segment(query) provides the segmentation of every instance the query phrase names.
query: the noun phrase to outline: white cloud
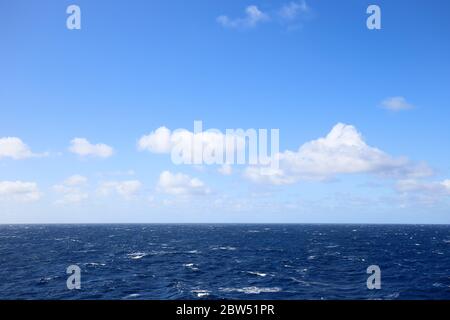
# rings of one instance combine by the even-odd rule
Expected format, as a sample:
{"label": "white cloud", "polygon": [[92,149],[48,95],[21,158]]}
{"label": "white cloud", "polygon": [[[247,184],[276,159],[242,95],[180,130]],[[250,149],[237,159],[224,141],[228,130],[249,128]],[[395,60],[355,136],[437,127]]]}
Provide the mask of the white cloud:
{"label": "white cloud", "polygon": [[[245,150],[246,142],[245,135],[240,135],[239,132],[235,131],[226,135],[217,130],[208,130],[196,133],[183,129],[172,131],[163,126],[159,128],[155,131],[141,137],[138,142],[138,148],[141,152],[145,150],[153,153],[162,154],[170,154],[175,146],[182,148],[185,153],[179,156],[186,160],[185,163],[189,160],[193,163],[195,163],[194,159],[204,159],[208,158],[215,159],[214,151],[222,151],[223,155],[236,153]],[[194,142],[201,142],[201,148],[194,148]],[[223,157],[218,157],[223,159]]]}
{"label": "white cloud", "polygon": [[245,14],[246,14],[244,18],[240,18],[232,19],[225,15],[222,15],[217,18],[218,23],[225,27],[232,28],[250,28],[254,27],[260,23],[270,20],[269,15],[263,12],[255,5],[250,5],[245,10]]}
{"label": "white cloud", "polygon": [[450,180],[446,180],[441,183],[450,195]]}
{"label": "white cloud", "polygon": [[138,142],[138,149],[142,151],[145,150],[155,153],[159,153],[161,154],[166,153],[170,153],[174,143],[175,137],[172,137],[171,131],[165,127],[160,127],[155,131],[147,135],[141,137]]}
{"label": "white cloud", "polygon": [[11,158],[16,160],[28,158],[38,156],[32,152],[28,146],[20,139],[16,137],[7,137],[3,138],[0,138],[0,159],[5,158]]}
{"label": "white cloud", "polygon": [[420,177],[432,174],[431,169],[424,164],[415,165],[406,158],[402,157],[398,158],[393,157],[378,149],[367,145],[362,136],[354,126],[338,123],[326,137],[305,143],[296,151],[287,151],[279,154],[280,169],[262,173],[259,167],[247,167],[245,174],[248,178],[256,182],[266,182],[274,184],[288,184],[295,183],[301,180],[314,179],[321,180],[328,179],[340,174],[369,173],[392,177]]}
{"label": "white cloud", "polygon": [[58,193],[62,194],[62,199],[57,200],[54,204],[59,204],[63,205],[68,204],[75,204],[80,203],[85,200],[89,198],[89,196],[87,192],[83,192],[83,191],[77,188],[72,188],[62,185],[58,185],[54,186],[54,191]]}
{"label": "white cloud", "polygon": [[91,144],[87,139],[83,138],[74,138],[71,142],[69,149],[70,152],[77,154],[81,156],[92,156],[104,158],[107,158],[113,155],[114,151],[113,148],[105,144]]}
{"label": "white cloud", "polygon": [[74,186],[81,185],[86,183],[88,179],[86,177],[79,175],[74,175],[66,179],[64,183],[69,186]]}
{"label": "white cloud", "polygon": [[412,179],[408,179],[406,180],[402,180],[398,181],[396,185],[396,189],[400,192],[406,192],[404,193],[413,192],[429,193],[437,195],[450,195],[450,180],[446,180],[441,182],[428,182],[420,181]]}
{"label": "white cloud", "polygon": [[233,171],[232,166],[230,165],[224,165],[222,166],[218,169],[218,172],[223,175],[231,175]]}
{"label": "white cloud", "polygon": [[381,106],[386,109],[393,111],[397,111],[408,110],[414,108],[413,104],[408,103],[404,97],[398,96],[396,97],[390,97],[386,99],[381,102]]}
{"label": "white cloud", "polygon": [[412,204],[418,204],[433,205],[439,202],[445,198],[450,198],[450,180],[446,180],[441,182],[431,181],[433,182],[425,181],[420,181],[413,179],[408,179],[404,180],[401,180],[396,183],[396,189],[400,194],[405,203],[404,206],[409,206]]}
{"label": "white cloud", "polygon": [[168,171],[165,171],[160,174],[159,180],[157,186],[158,191],[168,194],[175,195],[202,195],[210,193],[210,191],[205,185],[202,181],[196,178],[192,178],[187,175],[179,173],[172,173]]}
{"label": "white cloud", "polygon": [[137,195],[142,187],[142,183],[137,180],[131,180],[127,181],[114,181],[104,182],[100,184],[98,191],[101,195],[108,196],[114,193],[119,195],[128,200]]}
{"label": "white cloud", "polygon": [[294,20],[299,17],[300,14],[309,12],[310,10],[308,6],[305,1],[300,1],[298,2],[291,2],[282,6],[278,13],[279,13],[280,17],[288,21],[290,21]]}
{"label": "white cloud", "polygon": [[86,184],[88,180],[86,177],[79,175],[73,175],[65,180],[62,184],[60,184],[53,186],[53,190],[57,193],[62,194],[62,199],[56,201],[55,203],[64,205],[65,204],[72,204],[79,203],[85,200],[89,197],[88,193],[83,190],[82,186]]}
{"label": "white cloud", "polygon": [[42,195],[38,188],[37,184],[34,182],[10,181],[0,181],[0,199],[9,200],[29,202],[30,201],[36,201],[40,199]]}
{"label": "white cloud", "polygon": [[[290,30],[297,26],[290,25],[297,21],[302,17],[304,17],[312,11],[305,0],[300,0],[298,1],[292,1],[283,5],[277,10],[273,10],[271,13],[262,11],[255,5],[248,6],[245,10],[245,16],[240,18],[231,18],[226,15],[222,15],[216,18],[218,23],[224,27],[229,28],[241,29],[246,28],[252,28],[263,22],[276,21],[280,22],[284,25],[288,22]],[[272,17],[278,17],[278,19],[272,19]]]}

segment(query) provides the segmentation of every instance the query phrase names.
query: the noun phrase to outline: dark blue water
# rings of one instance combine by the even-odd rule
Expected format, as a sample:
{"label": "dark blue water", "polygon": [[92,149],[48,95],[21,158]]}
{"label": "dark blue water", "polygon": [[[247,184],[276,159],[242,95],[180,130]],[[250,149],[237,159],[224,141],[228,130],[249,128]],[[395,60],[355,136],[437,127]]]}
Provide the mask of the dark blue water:
{"label": "dark blue water", "polygon": [[[450,299],[450,226],[382,226],[360,225],[112,225],[62,226],[0,226],[0,299],[268,299]],[[66,268],[74,263],[81,268],[81,290],[68,290],[66,284]],[[381,290],[368,290],[366,268],[371,265],[379,265],[382,273]]]}

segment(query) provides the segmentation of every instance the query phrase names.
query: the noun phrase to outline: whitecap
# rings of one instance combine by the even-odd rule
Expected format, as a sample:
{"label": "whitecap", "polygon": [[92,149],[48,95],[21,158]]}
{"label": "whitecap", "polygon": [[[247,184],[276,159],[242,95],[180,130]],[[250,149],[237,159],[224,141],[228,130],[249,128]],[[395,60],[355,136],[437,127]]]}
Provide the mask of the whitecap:
{"label": "whitecap", "polygon": [[53,280],[59,278],[55,276],[51,277],[43,277],[39,279],[39,282],[42,283],[47,283]]}
{"label": "whitecap", "polygon": [[123,298],[124,299],[131,299],[136,298],[140,296],[140,294],[134,293],[135,294],[130,294]]}
{"label": "whitecap", "polygon": [[220,250],[228,250],[232,251],[236,250],[236,248],[231,246],[227,246],[223,247],[219,247]]}
{"label": "whitecap", "polygon": [[390,299],[397,299],[400,295],[400,293],[396,292],[392,294],[390,294],[387,296],[389,300]]}
{"label": "whitecap", "polygon": [[233,251],[237,249],[237,248],[230,246],[215,246],[210,249],[215,250],[224,250]]}
{"label": "whitecap", "polygon": [[251,294],[270,293],[275,293],[280,292],[283,290],[281,288],[277,287],[245,287],[241,288],[223,288],[219,289],[220,291],[225,292],[237,292],[247,294]]}
{"label": "whitecap", "polygon": [[91,263],[86,263],[83,265],[88,266],[93,266],[91,267],[100,266],[107,266],[105,265],[107,264],[103,263],[89,262]]}
{"label": "whitecap", "polygon": [[168,251],[162,250],[152,250],[150,254],[153,255],[164,255],[173,253],[177,253],[175,252]]}
{"label": "whitecap", "polygon": [[137,260],[142,258],[146,256],[147,254],[148,253],[138,252],[134,252],[136,253],[131,253],[127,255],[130,259]]}
{"label": "whitecap", "polygon": [[191,292],[197,295],[198,299],[199,298],[205,297],[210,295],[210,291],[206,290],[199,290],[195,289],[197,290],[192,290]]}
{"label": "whitecap", "polygon": [[248,274],[250,274],[262,277],[266,277],[268,275],[267,273],[263,273],[254,271],[247,271]]}
{"label": "whitecap", "polygon": [[200,269],[193,263],[186,263],[188,264],[183,264],[183,267],[187,268],[193,271],[197,271]]}
{"label": "whitecap", "polygon": [[434,287],[440,288],[444,288],[448,287],[444,284],[437,282],[435,284],[434,282],[432,286]]}

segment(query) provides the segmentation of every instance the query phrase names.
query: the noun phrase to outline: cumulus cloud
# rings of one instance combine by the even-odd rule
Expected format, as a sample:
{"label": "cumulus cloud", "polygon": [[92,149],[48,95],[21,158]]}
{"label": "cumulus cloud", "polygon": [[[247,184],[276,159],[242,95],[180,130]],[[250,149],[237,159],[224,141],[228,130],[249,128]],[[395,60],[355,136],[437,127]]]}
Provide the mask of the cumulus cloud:
{"label": "cumulus cloud", "polygon": [[409,206],[411,204],[417,204],[433,205],[439,202],[445,198],[450,198],[450,180],[440,181],[424,181],[412,179],[404,179],[406,180],[401,180],[396,183],[396,190],[400,193],[401,199],[405,200],[405,206]]}
{"label": "cumulus cloud", "polygon": [[84,192],[78,188],[73,188],[63,185],[55,185],[54,187],[54,191],[58,193],[62,194],[62,198],[56,201],[55,204],[59,204],[63,205],[68,204],[75,204],[80,203],[89,198],[88,192]]}
{"label": "cumulus cloud", "polygon": [[450,180],[446,180],[441,183],[446,189],[449,193],[450,195]]}
{"label": "cumulus cloud", "polygon": [[231,28],[251,28],[263,22],[270,20],[269,15],[263,12],[255,5],[250,5],[245,10],[245,17],[232,19],[225,15],[222,15],[217,18],[217,22],[224,27]]}
{"label": "cumulus cloud", "polygon": [[386,109],[392,111],[399,111],[413,109],[414,107],[412,104],[408,103],[404,97],[398,96],[396,97],[390,97],[386,99],[381,102],[381,106]]}
{"label": "cumulus cloud", "polygon": [[278,22],[285,26],[287,24],[291,30],[292,29],[298,27],[298,23],[299,19],[306,16],[311,13],[311,9],[307,4],[305,0],[301,0],[297,1],[293,1],[284,4],[278,9],[271,10],[270,12],[263,12],[255,5],[248,6],[245,10],[245,16],[240,18],[231,18],[226,15],[222,15],[216,18],[218,23],[224,27],[238,29],[253,28],[262,23],[267,22]]}
{"label": "cumulus cloud", "polygon": [[393,157],[378,149],[367,145],[362,136],[354,126],[338,123],[326,137],[305,143],[296,151],[286,151],[277,155],[280,165],[278,169],[265,170],[263,175],[259,166],[247,167],[245,174],[250,180],[257,182],[266,182],[274,184],[289,184],[304,180],[312,179],[321,180],[329,179],[339,174],[369,173],[391,177],[422,177],[432,174],[432,170],[424,164],[415,164],[403,157]]}
{"label": "cumulus cloud", "polygon": [[160,174],[159,180],[157,186],[158,191],[168,194],[175,195],[204,195],[210,193],[210,191],[201,180],[189,176],[181,173],[172,173],[168,171],[165,171]]}
{"label": "cumulus cloud", "polygon": [[142,136],[138,142],[138,149],[141,151],[147,151],[158,154],[169,154],[173,152],[173,161],[176,157],[182,163],[200,164],[195,160],[199,158],[201,163],[212,164],[222,163],[226,162],[226,155],[240,155],[245,152],[246,142],[246,132],[238,130],[224,134],[219,131],[213,130],[203,131],[196,133],[183,129],[172,131],[165,127],[161,127],[147,135]]}
{"label": "cumulus cloud", "polygon": [[137,180],[129,180],[127,181],[110,181],[101,183],[99,187],[98,191],[101,195],[108,196],[115,193],[119,195],[128,200],[132,198],[138,194],[142,187],[142,183]]}
{"label": "cumulus cloud", "polygon": [[145,135],[140,138],[138,142],[138,149],[142,151],[145,150],[155,153],[163,154],[166,153],[170,153],[173,146],[178,137],[172,136],[172,132],[165,127],[161,127],[156,130],[148,135]]}
{"label": "cumulus cloud", "polygon": [[114,152],[113,148],[105,144],[91,144],[87,139],[83,138],[74,138],[71,142],[69,149],[70,152],[77,154],[83,157],[87,156],[91,156],[103,158],[107,158],[112,156]]}
{"label": "cumulus cloud", "polygon": [[86,177],[79,175],[72,175],[72,176],[66,179],[64,183],[69,186],[76,186],[81,185],[86,183],[88,179]]}
{"label": "cumulus cloud", "polygon": [[398,181],[396,185],[396,189],[400,192],[410,192],[431,193],[437,195],[450,195],[450,180],[446,180],[441,182],[432,182],[420,181],[412,179],[408,179],[406,180],[402,180]]}
{"label": "cumulus cloud", "polygon": [[292,21],[298,18],[301,14],[309,12],[310,10],[309,6],[306,3],[306,1],[300,1],[298,2],[291,2],[283,5],[279,11],[278,13],[281,18],[288,21]]}
{"label": "cumulus cloud", "polygon": [[223,175],[232,175],[233,170],[231,165],[225,165],[221,166],[218,170],[219,173]]}
{"label": "cumulus cloud", "polygon": [[5,158],[11,158],[16,160],[39,156],[33,153],[29,147],[20,139],[16,137],[6,137],[4,138],[0,138],[0,159]]}
{"label": "cumulus cloud", "polygon": [[21,201],[28,202],[32,201],[36,201],[40,199],[42,195],[38,188],[37,184],[34,182],[10,181],[0,181],[0,199],[6,200]]}
{"label": "cumulus cloud", "polygon": [[82,187],[86,184],[88,180],[86,177],[79,175],[73,175],[65,180],[62,184],[54,185],[53,190],[57,193],[62,195],[62,198],[56,201],[56,204],[74,204],[79,203],[89,198],[88,192],[84,191]]}

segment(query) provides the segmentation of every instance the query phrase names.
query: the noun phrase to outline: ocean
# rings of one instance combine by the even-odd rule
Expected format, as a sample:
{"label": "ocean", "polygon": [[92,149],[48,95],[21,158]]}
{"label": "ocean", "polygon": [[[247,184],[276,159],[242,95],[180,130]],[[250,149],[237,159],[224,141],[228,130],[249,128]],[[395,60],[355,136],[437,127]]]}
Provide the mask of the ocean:
{"label": "ocean", "polygon": [[[450,226],[394,225],[232,225],[163,225],[144,224],[136,225],[0,225],[0,299],[247,299],[268,299],[281,300],[302,299],[450,299]],[[68,276],[66,270],[69,265],[78,265],[81,271],[81,290],[68,290],[66,283]],[[372,265],[380,266],[381,274],[381,290],[369,290],[367,286],[367,268]]]}

